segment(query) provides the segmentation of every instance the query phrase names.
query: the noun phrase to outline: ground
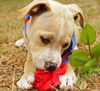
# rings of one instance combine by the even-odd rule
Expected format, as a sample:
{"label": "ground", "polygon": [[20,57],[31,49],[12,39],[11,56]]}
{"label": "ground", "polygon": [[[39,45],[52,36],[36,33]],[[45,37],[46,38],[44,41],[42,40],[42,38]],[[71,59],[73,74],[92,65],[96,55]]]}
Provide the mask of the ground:
{"label": "ground", "polygon": [[[18,90],[15,84],[18,79],[20,78],[23,73],[23,69],[24,63],[26,59],[27,52],[24,49],[20,48],[16,48],[14,44],[16,40],[22,38],[23,24],[23,20],[20,20],[20,22],[17,18],[17,11],[21,8],[26,4],[30,2],[32,0],[0,0],[0,91],[21,91],[19,90]],[[100,0],[57,0],[60,1],[63,3],[75,3],[79,5],[82,9],[84,13],[86,22],[87,23],[91,24],[95,29],[98,33],[97,34],[97,42],[100,42],[100,11],[99,13],[100,7],[99,8],[100,2]],[[79,78],[73,91],[100,91],[100,76],[99,72],[94,72],[87,76],[86,74],[85,76],[77,75]],[[81,48],[84,46],[78,46]],[[66,91],[65,89],[64,91]]]}

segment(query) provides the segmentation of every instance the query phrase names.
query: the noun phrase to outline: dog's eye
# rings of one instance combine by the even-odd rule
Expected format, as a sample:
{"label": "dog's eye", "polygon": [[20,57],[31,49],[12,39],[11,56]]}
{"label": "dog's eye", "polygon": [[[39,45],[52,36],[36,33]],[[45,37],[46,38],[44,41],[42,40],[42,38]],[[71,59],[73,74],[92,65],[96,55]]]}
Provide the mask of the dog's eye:
{"label": "dog's eye", "polygon": [[66,43],[61,47],[65,48],[69,46],[68,45],[70,44]]}
{"label": "dog's eye", "polygon": [[50,43],[50,39],[45,38],[41,36],[40,35],[41,41],[45,44],[49,44]]}

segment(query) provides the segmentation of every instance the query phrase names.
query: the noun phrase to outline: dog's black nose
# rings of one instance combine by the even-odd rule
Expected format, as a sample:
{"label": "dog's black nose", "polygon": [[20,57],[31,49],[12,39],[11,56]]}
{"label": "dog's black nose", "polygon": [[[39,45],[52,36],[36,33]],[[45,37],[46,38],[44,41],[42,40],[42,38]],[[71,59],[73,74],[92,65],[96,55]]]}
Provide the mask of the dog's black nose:
{"label": "dog's black nose", "polygon": [[50,71],[54,71],[57,67],[57,64],[52,62],[45,62],[45,63],[44,67],[48,70]]}

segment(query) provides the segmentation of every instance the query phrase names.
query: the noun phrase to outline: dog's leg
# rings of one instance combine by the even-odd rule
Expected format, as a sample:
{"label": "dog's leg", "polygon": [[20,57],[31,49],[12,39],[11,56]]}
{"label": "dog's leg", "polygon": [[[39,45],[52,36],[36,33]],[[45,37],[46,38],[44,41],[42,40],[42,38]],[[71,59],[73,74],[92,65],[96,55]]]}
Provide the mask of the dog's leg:
{"label": "dog's leg", "polygon": [[68,63],[67,67],[67,71],[65,75],[61,76],[60,75],[60,79],[61,85],[60,83],[60,88],[65,88],[69,89],[73,88],[73,86],[76,81],[76,77],[73,69],[69,63]]}
{"label": "dog's leg", "polygon": [[[67,65],[67,71],[65,75],[61,76],[60,75],[60,79],[61,85],[60,83],[60,88],[66,88],[66,86],[68,90],[69,89],[73,88],[73,86],[76,81],[76,77],[73,69],[69,63]],[[76,45],[73,50],[77,50],[78,48]]]}
{"label": "dog's leg", "polygon": [[18,47],[22,46],[25,42],[23,37],[22,39],[20,39],[15,42],[15,46]]}
{"label": "dog's leg", "polygon": [[32,84],[34,81],[34,72],[35,70],[33,66],[32,59],[30,54],[28,54],[27,61],[25,62],[24,69],[24,73],[21,79],[17,82],[17,86],[22,89],[28,89],[32,88]]}
{"label": "dog's leg", "polygon": [[21,47],[27,50],[27,46],[25,42],[25,39],[23,38],[21,39],[20,39],[15,42],[15,46],[19,48]]}

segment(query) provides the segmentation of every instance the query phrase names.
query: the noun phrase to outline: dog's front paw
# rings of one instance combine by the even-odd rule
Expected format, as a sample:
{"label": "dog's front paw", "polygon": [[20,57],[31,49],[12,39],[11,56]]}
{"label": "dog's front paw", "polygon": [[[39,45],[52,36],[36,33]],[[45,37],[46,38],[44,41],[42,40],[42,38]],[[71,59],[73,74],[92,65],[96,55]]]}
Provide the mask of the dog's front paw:
{"label": "dog's front paw", "polygon": [[68,73],[62,76],[60,76],[60,82],[61,82],[60,86],[61,90],[63,88],[72,89],[74,84],[76,81],[76,77],[74,72],[70,72],[72,73]]}
{"label": "dog's front paw", "polygon": [[33,85],[32,84],[34,81],[34,75],[28,75],[27,77],[23,77],[17,82],[17,86],[22,89],[31,89]]}
{"label": "dog's front paw", "polygon": [[63,88],[66,88],[67,84],[67,80],[66,76],[67,78],[66,74],[64,75],[59,77],[61,83],[60,86],[61,90]]}

